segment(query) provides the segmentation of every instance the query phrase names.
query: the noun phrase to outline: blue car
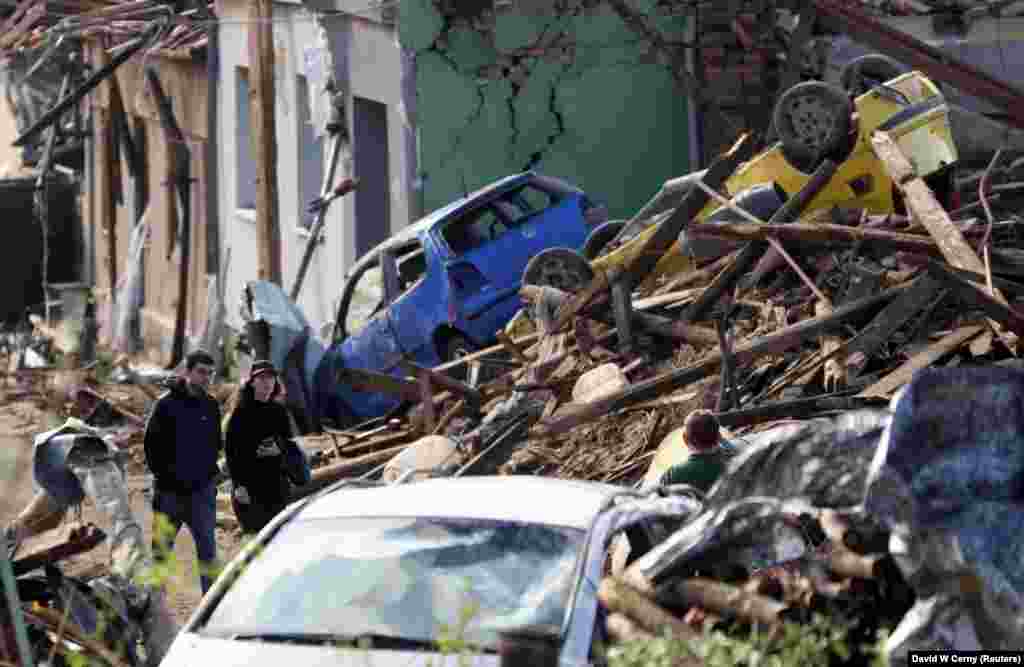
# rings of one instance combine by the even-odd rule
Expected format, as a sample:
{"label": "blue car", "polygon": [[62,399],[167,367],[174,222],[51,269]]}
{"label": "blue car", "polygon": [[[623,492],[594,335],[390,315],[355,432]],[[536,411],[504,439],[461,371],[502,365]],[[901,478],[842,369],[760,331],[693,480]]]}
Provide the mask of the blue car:
{"label": "blue car", "polygon": [[287,383],[293,410],[304,415],[308,426],[328,422],[343,427],[384,415],[399,405],[401,398],[393,394],[359,391],[337,380],[342,369],[366,370],[401,376],[403,358],[430,368],[494,342],[496,333],[523,307],[518,292],[525,267],[532,257],[551,247],[581,249],[591,232],[607,219],[606,207],[595,204],[583,191],[560,180],[529,171],[499,180],[426,216],[367,253],[346,275],[332,337],[327,345],[315,340],[297,308],[272,284],[251,282],[248,292],[252,317],[270,324],[270,357],[280,369],[291,366]]}

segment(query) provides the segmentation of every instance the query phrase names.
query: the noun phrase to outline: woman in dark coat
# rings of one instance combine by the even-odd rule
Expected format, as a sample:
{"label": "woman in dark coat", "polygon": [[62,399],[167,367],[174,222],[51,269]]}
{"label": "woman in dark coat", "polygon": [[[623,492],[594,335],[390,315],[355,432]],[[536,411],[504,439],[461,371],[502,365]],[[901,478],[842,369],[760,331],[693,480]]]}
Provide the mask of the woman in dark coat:
{"label": "woman in dark coat", "polygon": [[244,532],[251,533],[257,532],[288,504],[290,489],[284,472],[285,456],[284,448],[292,435],[291,422],[286,408],[275,400],[280,388],[276,370],[270,361],[256,361],[252,366],[248,380],[242,388],[239,402],[228,422],[225,445],[227,463],[233,484],[232,507]]}

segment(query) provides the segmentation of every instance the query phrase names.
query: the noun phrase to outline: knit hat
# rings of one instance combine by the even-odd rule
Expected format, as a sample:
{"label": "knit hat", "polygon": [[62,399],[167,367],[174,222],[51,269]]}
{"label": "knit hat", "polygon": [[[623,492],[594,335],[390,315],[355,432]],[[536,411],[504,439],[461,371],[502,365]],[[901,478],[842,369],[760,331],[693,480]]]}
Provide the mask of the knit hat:
{"label": "knit hat", "polygon": [[684,423],[684,432],[687,445],[693,449],[700,451],[712,448],[719,444],[720,440],[719,423],[714,414],[708,410],[699,409],[692,412],[688,415]]}
{"label": "knit hat", "polygon": [[274,366],[269,360],[255,360],[250,370],[249,377],[250,380],[254,379],[258,376],[266,373],[277,374],[276,368]]}

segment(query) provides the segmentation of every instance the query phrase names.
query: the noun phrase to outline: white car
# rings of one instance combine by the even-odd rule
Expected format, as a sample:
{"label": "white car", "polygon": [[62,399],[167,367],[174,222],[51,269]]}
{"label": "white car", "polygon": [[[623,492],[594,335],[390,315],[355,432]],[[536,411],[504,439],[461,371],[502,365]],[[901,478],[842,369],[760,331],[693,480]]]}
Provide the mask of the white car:
{"label": "white car", "polygon": [[292,505],[278,516],[228,566],[173,643],[162,667],[192,667],[196,665],[296,667],[300,666],[499,665],[499,649],[510,632],[540,637],[542,649],[530,662],[581,666],[594,662],[593,647],[603,639],[604,621],[596,593],[612,540],[624,531],[636,556],[701,509],[700,501],[690,497],[638,492],[610,485],[524,476],[489,476],[422,480],[390,485],[342,483]]}

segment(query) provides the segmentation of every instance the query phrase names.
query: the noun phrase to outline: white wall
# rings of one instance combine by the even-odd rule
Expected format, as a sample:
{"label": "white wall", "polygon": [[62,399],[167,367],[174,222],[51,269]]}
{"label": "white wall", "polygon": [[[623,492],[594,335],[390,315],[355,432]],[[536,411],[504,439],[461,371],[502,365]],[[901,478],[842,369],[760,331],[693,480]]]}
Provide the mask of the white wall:
{"label": "white wall", "polygon": [[[318,43],[318,27],[313,15],[298,3],[277,2],[274,8],[274,23],[278,190],[282,256],[283,287],[289,292],[300,263],[308,235],[298,224],[309,201],[303,200],[300,161],[300,122],[297,101],[297,76],[305,74],[304,56],[306,49]],[[246,0],[224,0],[221,11],[219,128],[220,212],[222,231],[222,254],[230,248],[231,256],[226,291],[229,324],[238,329],[242,324],[237,305],[244,282],[257,278],[257,252],[255,218],[251,211],[239,211],[237,182],[238,122],[237,68],[248,66],[247,33],[248,6]],[[388,105],[391,226],[392,233],[409,223],[408,186],[403,181],[405,158],[398,110],[400,97],[399,50],[391,27],[356,19],[353,23],[346,99],[350,132],[353,96],[368,98]],[[333,203],[325,224],[324,240],[318,247],[306,275],[299,304],[315,331],[332,324],[345,270],[355,261],[353,236],[354,194]],[[352,167],[344,152],[335,177],[336,182],[349,175]],[[329,19],[329,29],[342,28],[350,18],[343,16]],[[322,157],[325,171],[331,143],[324,137]]]}

